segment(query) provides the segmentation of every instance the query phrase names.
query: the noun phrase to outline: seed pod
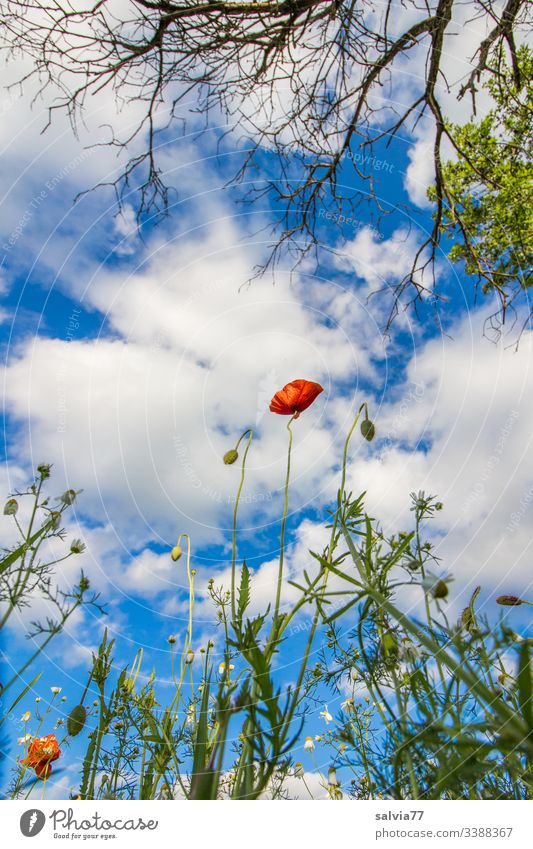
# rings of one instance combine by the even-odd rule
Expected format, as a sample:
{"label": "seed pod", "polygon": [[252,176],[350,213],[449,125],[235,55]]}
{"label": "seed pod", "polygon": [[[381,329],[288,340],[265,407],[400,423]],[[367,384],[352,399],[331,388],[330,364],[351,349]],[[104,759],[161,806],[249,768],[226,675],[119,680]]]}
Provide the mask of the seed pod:
{"label": "seed pod", "polygon": [[225,453],[223,458],[224,464],[229,465],[235,463],[238,458],[238,453],[236,449],[231,449]]}
{"label": "seed pod", "polygon": [[502,595],[497,598],[496,601],[499,604],[505,606],[518,606],[523,604],[523,600],[518,597],[510,595]]}
{"label": "seed pod", "polygon": [[365,419],[361,424],[361,434],[366,440],[370,442],[374,439],[375,435],[375,427],[373,423],[370,419]]}
{"label": "seed pod", "polygon": [[399,652],[397,639],[395,634],[391,632],[388,632],[383,634],[381,645],[384,657],[385,663],[394,665],[398,659],[398,654]]}
{"label": "seed pod", "polygon": [[77,705],[71,711],[67,719],[67,731],[69,735],[73,737],[78,735],[84,727],[87,716],[87,709],[82,705]]}

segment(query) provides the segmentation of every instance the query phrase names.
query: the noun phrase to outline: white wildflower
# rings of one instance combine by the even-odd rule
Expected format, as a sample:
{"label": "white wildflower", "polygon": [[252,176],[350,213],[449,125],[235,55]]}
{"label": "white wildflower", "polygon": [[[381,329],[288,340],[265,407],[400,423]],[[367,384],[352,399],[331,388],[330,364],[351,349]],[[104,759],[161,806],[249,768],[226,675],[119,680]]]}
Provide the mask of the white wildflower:
{"label": "white wildflower", "polygon": [[32,739],[32,735],[31,734],[27,734],[17,740],[19,745],[24,745]]}
{"label": "white wildflower", "polygon": [[327,704],[326,706],[325,704],[323,712],[322,710],[319,715],[323,718],[327,725],[328,724],[333,720],[333,716],[329,713]]}
{"label": "white wildflower", "polygon": [[312,737],[308,736],[307,736],[304,743],[304,750],[310,752],[314,750],[315,746]]}

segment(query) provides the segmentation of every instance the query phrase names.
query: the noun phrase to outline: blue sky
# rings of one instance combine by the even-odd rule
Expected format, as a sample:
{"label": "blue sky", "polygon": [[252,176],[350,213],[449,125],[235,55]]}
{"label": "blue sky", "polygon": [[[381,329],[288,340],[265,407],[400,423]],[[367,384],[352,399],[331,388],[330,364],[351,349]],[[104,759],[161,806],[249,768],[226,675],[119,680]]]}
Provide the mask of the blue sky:
{"label": "blue sky", "polygon": [[[348,469],[348,489],[368,492],[368,510],[391,532],[410,526],[409,492],[420,489],[439,495],[446,507],[432,527],[444,571],[456,574],[451,610],[459,612],[475,585],[482,583],[484,610],[495,612],[491,599],[503,592],[528,595],[533,491],[530,452],[532,403],[531,334],[526,331],[516,352],[512,335],[496,346],[483,335],[484,321],[494,308],[488,303],[475,304],[471,282],[441,256],[438,267],[439,289],[449,300],[441,307],[442,335],[429,307],[400,314],[387,340],[381,335],[391,304],[388,296],[368,299],[369,293],[399,281],[432,217],[422,191],[431,175],[420,137],[402,137],[376,153],[375,190],[387,206],[405,205],[378,223],[370,207],[362,206],[355,221],[339,222],[319,213],[323,244],[317,264],[311,257],[293,274],[283,261],[274,273],[248,283],[255,265],[265,259],[275,212],[267,197],[251,206],[242,203],[243,189],[225,185],[242,160],[243,150],[229,135],[220,159],[213,154],[221,132],[215,128],[203,136],[167,137],[160,158],[177,193],[166,220],[136,226],[132,196],[120,212],[112,192],[104,189],[73,202],[78,193],[113,174],[121,164],[107,148],[85,149],[112,108],[106,100],[96,108],[89,131],[77,141],[61,119],[42,136],[43,113],[29,111],[28,102],[9,101],[2,131],[1,180],[4,212],[0,237],[5,425],[2,485],[5,495],[24,483],[38,462],[53,463],[52,495],[71,487],[83,490],[67,524],[67,538],[82,537],[88,551],[67,563],[61,581],[72,582],[81,565],[108,604],[108,617],[96,621],[89,612],[58,638],[43,662],[39,694],[57,684],[72,706],[82,688],[89,659],[105,626],[117,640],[117,665],[130,661],[139,645],[145,647],[145,670],[168,674],[168,634],[184,634],[185,571],[167,555],[180,532],[191,533],[198,590],[195,648],[216,634],[204,590],[209,578],[227,582],[232,501],[238,472],[220,459],[247,426],[255,429],[240,519],[242,534],[239,551],[253,570],[254,610],[263,610],[273,594],[286,452],[285,421],[267,412],[271,395],[288,381],[300,377],[321,382],[326,391],[296,423],[289,526],[288,574],[296,578],[325,537],[320,523],[336,492],[342,444],[355,409],[367,399],[379,433],[372,446],[355,439]],[[25,657],[27,622],[45,610],[37,600],[34,609],[13,620],[4,648],[10,665]],[[256,183],[270,177],[270,154],[264,155]],[[348,170],[345,191],[356,193],[364,189]],[[4,545],[11,542],[8,518],[2,517]],[[295,595],[287,584],[283,600],[290,605]],[[298,659],[301,641],[295,637],[290,648]],[[329,699],[330,712],[337,713],[340,699]],[[319,728],[318,707],[309,727]],[[514,626],[526,622],[512,610]]]}

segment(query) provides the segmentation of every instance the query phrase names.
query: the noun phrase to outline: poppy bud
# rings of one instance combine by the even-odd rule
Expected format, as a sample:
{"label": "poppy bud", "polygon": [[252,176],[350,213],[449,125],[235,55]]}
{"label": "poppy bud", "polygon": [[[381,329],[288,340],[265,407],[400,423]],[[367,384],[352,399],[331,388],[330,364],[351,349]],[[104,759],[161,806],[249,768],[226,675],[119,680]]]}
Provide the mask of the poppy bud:
{"label": "poppy bud", "polygon": [[524,603],[521,599],[515,596],[509,595],[502,595],[497,598],[496,601],[499,604],[505,606],[518,606]]}
{"label": "poppy bud", "polygon": [[40,475],[42,480],[44,480],[50,477],[50,464],[39,464],[41,465],[37,466],[37,470]]}
{"label": "poppy bud", "polygon": [[236,449],[231,449],[225,453],[223,458],[224,464],[229,465],[234,464],[238,458],[238,453]]}
{"label": "poppy bud", "polygon": [[185,659],[185,663],[188,665],[192,664],[194,660],[194,652],[191,650],[189,650],[186,655]]}
{"label": "poppy bud", "polygon": [[67,731],[69,735],[73,737],[80,733],[84,726],[87,716],[87,709],[82,705],[77,705],[71,711],[67,719]]}
{"label": "poppy bud", "polygon": [[373,423],[370,419],[365,419],[361,424],[361,433],[364,438],[370,442],[374,439],[375,433],[375,427]]}
{"label": "poppy bud", "polygon": [[16,499],[12,498],[6,502],[3,511],[4,515],[11,515],[15,516],[18,510],[18,503]]}
{"label": "poppy bud", "polygon": [[174,645],[176,642],[176,636],[172,635],[170,635],[167,640],[167,641],[170,645]]}
{"label": "poppy bud", "polygon": [[466,607],[462,612],[461,617],[459,622],[459,626],[465,629],[467,632],[471,632],[475,630],[476,626],[475,618],[472,611],[471,607]]}
{"label": "poppy bud", "polygon": [[176,545],[171,551],[171,557],[174,562],[178,561],[182,555],[182,549],[180,545]]}

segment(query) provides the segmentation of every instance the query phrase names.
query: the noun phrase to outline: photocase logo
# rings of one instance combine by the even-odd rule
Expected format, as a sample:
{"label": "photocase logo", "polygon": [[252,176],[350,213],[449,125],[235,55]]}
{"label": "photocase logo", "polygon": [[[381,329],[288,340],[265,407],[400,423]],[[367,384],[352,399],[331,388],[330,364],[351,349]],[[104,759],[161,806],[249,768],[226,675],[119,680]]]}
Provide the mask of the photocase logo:
{"label": "photocase logo", "polygon": [[40,833],[44,826],[46,821],[45,815],[41,810],[35,809],[30,809],[22,814],[20,821],[20,830],[25,837],[33,837]]}

